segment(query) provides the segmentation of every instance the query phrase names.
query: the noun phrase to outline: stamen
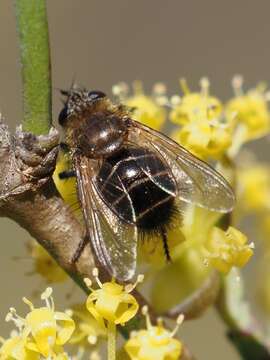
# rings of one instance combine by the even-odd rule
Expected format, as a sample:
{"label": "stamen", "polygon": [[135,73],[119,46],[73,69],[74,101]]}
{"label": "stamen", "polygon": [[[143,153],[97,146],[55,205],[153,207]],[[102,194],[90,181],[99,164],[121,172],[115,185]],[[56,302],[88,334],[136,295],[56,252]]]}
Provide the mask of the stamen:
{"label": "stamen", "polygon": [[139,274],[135,283],[133,284],[127,284],[125,287],[125,292],[129,293],[133,291],[138,284],[143,282],[144,278],[144,275],[143,274]]}
{"label": "stamen", "polygon": [[143,85],[141,81],[137,80],[135,81],[134,81],[132,85],[133,85],[133,90],[135,95],[140,95],[144,93],[143,89]]}
{"label": "stamen", "polygon": [[89,359],[92,360],[101,360],[101,358],[98,352],[97,351],[93,351],[91,354]]}
{"label": "stamen", "polygon": [[53,291],[51,287],[48,287],[41,295],[41,300],[44,300],[46,304],[46,305],[48,308],[53,310],[54,308],[54,303],[52,297],[52,295],[51,297]]}
{"label": "stamen", "polygon": [[35,310],[34,309],[34,307],[31,301],[24,297],[22,299],[25,304],[29,306],[31,311]]}
{"label": "stamen", "polygon": [[146,305],[145,304],[142,308],[141,313],[142,311],[143,316],[145,316],[146,320],[146,325],[147,329],[151,329],[152,327],[152,326],[148,310],[148,306]]}
{"label": "stamen", "polygon": [[17,327],[21,330],[25,323],[25,319],[24,319],[17,314],[15,308],[10,308],[9,311],[6,316],[5,320],[6,322],[13,321],[16,327]]}
{"label": "stamen", "polygon": [[138,332],[134,330],[130,332],[130,337],[133,338],[137,335]]}
{"label": "stamen", "polygon": [[236,96],[242,96],[243,94],[243,87],[242,89],[243,83],[243,77],[240,75],[235,75],[232,80],[232,85],[234,92]]}
{"label": "stamen", "polygon": [[[268,92],[265,92],[264,97],[267,102],[270,101],[270,91],[266,91]],[[0,119],[1,121],[1,117]]]}
{"label": "stamen", "polygon": [[174,329],[172,331],[170,335],[172,337],[174,337],[177,332],[179,328],[182,324],[184,320],[184,316],[185,315],[181,314],[177,317],[176,321],[176,325]]}
{"label": "stamen", "polygon": [[210,83],[208,78],[207,77],[203,77],[200,81],[201,91],[204,96],[208,96],[209,95],[209,91]]}
{"label": "stamen", "polygon": [[72,317],[74,313],[72,309],[66,309],[65,311],[66,315],[69,315],[67,316]]}
{"label": "stamen", "polygon": [[96,282],[101,289],[103,287],[102,283],[99,278],[99,272],[98,268],[94,267],[92,272],[94,279],[95,277]]}
{"label": "stamen", "polygon": [[157,326],[159,327],[163,327],[163,318],[159,317],[157,319]]}
{"label": "stamen", "polygon": [[117,96],[120,100],[124,100],[127,97],[129,89],[127,84],[124,82],[120,82],[112,87],[112,91],[113,95]]}
{"label": "stamen", "polygon": [[181,78],[179,81],[180,85],[180,87],[182,91],[184,94],[185,95],[189,94],[190,92],[190,90],[188,86],[187,82],[185,78]]}
{"label": "stamen", "polygon": [[88,278],[84,278],[83,280],[86,286],[92,291],[93,291],[92,286],[92,281]]}
{"label": "stamen", "polygon": [[167,91],[166,86],[164,83],[160,82],[155,84],[154,84],[153,88],[153,92],[154,96],[158,96],[166,94]]}
{"label": "stamen", "polygon": [[181,102],[181,97],[178,95],[173,95],[170,100],[170,102],[172,106],[176,106],[180,104]]}
{"label": "stamen", "polygon": [[89,344],[94,345],[97,343],[97,336],[93,335],[89,335],[87,339],[88,339]]}
{"label": "stamen", "polygon": [[155,99],[158,105],[163,106],[169,106],[170,108],[170,104],[171,105],[167,96],[157,96]]}

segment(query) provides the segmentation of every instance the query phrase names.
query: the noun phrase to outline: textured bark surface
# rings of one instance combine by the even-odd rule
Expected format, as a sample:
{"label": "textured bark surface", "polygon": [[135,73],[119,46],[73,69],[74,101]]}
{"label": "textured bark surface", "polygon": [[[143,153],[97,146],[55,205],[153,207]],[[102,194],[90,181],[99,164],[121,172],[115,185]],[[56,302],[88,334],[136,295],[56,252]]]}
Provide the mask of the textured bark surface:
{"label": "textured bark surface", "polygon": [[14,220],[31,234],[54,257],[61,267],[65,270],[83,286],[82,280],[86,276],[91,277],[94,264],[93,257],[89,245],[86,246],[75,265],[71,261],[84,235],[83,227],[66,204],[64,203],[56,189],[51,176],[54,170],[58,149],[58,133],[53,127],[48,135],[34,136],[28,133],[23,133],[19,127],[13,137],[10,133],[6,125],[1,122],[0,127],[0,216],[10,218]]}

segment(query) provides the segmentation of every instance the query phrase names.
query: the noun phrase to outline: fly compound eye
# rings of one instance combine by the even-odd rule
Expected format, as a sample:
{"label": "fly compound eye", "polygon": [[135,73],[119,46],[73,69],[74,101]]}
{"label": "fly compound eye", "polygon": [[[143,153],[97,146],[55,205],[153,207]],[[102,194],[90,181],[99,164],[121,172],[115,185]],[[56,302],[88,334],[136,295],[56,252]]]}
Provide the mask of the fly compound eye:
{"label": "fly compound eye", "polygon": [[106,97],[106,94],[100,91],[97,91],[96,90],[88,92],[88,97],[90,101],[95,101],[100,99]]}
{"label": "fly compound eye", "polygon": [[67,105],[65,105],[62,110],[61,110],[59,114],[58,119],[59,124],[63,126],[68,116],[68,109]]}

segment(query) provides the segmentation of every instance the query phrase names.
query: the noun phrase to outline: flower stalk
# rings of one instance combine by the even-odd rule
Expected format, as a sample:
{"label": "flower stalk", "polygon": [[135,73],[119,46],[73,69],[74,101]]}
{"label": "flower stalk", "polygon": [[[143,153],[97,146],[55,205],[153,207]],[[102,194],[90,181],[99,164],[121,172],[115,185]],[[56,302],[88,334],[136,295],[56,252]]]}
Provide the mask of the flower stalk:
{"label": "flower stalk", "polygon": [[16,17],[20,48],[21,72],[22,77],[23,99],[23,118],[22,125],[24,131],[31,132],[36,135],[44,134],[48,133],[52,123],[52,117],[51,106],[52,102],[51,95],[51,73],[49,39],[46,6],[46,0],[15,0]]}
{"label": "flower stalk", "polygon": [[107,348],[108,360],[115,360],[116,358],[116,327],[115,323],[111,322],[108,322],[108,325],[107,330],[108,328],[107,337],[108,335]]}

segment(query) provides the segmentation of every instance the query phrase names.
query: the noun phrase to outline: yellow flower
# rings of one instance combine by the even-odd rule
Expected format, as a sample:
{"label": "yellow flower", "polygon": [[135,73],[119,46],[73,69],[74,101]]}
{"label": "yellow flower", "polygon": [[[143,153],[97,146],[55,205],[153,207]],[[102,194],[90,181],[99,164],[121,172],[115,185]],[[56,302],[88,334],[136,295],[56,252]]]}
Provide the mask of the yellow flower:
{"label": "yellow flower", "polygon": [[102,327],[107,330],[108,341],[107,342],[108,360],[115,360],[116,356],[116,326],[119,324],[123,325],[136,315],[139,306],[135,298],[129,293],[135,288],[137,284],[143,281],[143,275],[139,275],[135,284],[129,284],[125,286],[116,283],[114,279],[110,282],[102,283],[98,277],[98,269],[94,267],[93,274],[94,278],[99,287],[97,290],[92,289],[92,281],[89,279],[85,279],[85,283],[91,291],[90,295],[88,296],[86,304],[87,309]]}
{"label": "yellow flower", "polygon": [[34,272],[39,274],[49,283],[59,283],[67,280],[68,276],[45,249],[35,241],[31,241],[28,246],[30,253],[34,260]]}
{"label": "yellow flower", "polygon": [[55,311],[51,288],[47,288],[45,292],[41,295],[41,299],[45,301],[46,305],[45,307],[38,308],[34,308],[33,304],[27,299],[23,297],[23,301],[30,307],[30,311],[25,318],[18,316],[15,309],[11,308],[7,316],[7,321],[13,320],[22,333],[22,337],[27,340],[27,348],[40,354],[46,357],[58,355],[63,353],[62,347],[70,338],[75,328],[74,321],[65,313]]}
{"label": "yellow flower", "polygon": [[203,78],[201,81],[201,92],[195,93],[190,93],[184,80],[181,81],[181,86],[184,91],[184,95],[176,106],[175,106],[170,114],[170,119],[173,123],[183,125],[189,124],[192,121],[201,119],[214,120],[220,117],[222,113],[222,103],[215,97],[209,95],[209,83],[207,79]]}
{"label": "yellow flower", "polygon": [[0,359],[3,360],[37,360],[40,358],[38,353],[32,351],[27,348],[27,340],[20,335],[16,334],[12,334],[10,338],[6,340],[2,339],[0,339],[2,343],[2,345],[0,349]]}
{"label": "yellow flower", "polygon": [[101,283],[98,277],[98,273],[97,269],[94,269],[93,274],[98,285],[99,285],[99,289],[95,290],[91,288],[92,282],[88,279],[85,280],[87,285],[91,291],[86,303],[87,310],[91,313],[101,326],[105,327],[105,322],[123,325],[136,315],[139,306],[135,298],[130,293],[139,282],[142,282],[144,276],[139,275],[135,285],[128,285],[124,286],[116,283],[113,278],[112,282]]}
{"label": "yellow flower", "polygon": [[209,241],[206,245],[207,253],[207,258],[211,265],[221,272],[226,274],[230,271],[233,266],[239,267],[243,267],[249,260],[253,253],[254,244],[247,244],[247,237],[237,229],[233,227],[229,227],[227,231],[224,231],[219,228],[214,227],[211,233]]}
{"label": "yellow flower", "polygon": [[76,323],[76,328],[69,342],[71,344],[78,345],[82,345],[84,348],[88,345],[92,346],[96,344],[99,338],[103,338],[106,336],[106,332],[103,327],[97,322],[95,318],[89,315],[89,313],[84,304],[74,305],[71,309],[71,313],[73,318]]}
{"label": "yellow flower", "polygon": [[243,92],[242,87],[242,78],[238,76],[233,79],[233,85],[236,94],[235,98],[229,101],[226,106],[226,110],[227,114],[234,113],[236,114],[235,123],[242,135],[242,142],[248,141],[254,139],[261,137],[269,133],[270,127],[270,115],[267,104],[268,95],[265,91],[265,87],[260,85],[246,93]]}
{"label": "yellow flower", "polygon": [[255,212],[268,210],[270,209],[270,167],[262,164],[258,165],[252,163],[246,168],[238,170],[238,180],[239,196],[240,204],[242,211],[246,212],[250,212],[255,211]]}
{"label": "yellow flower", "polygon": [[202,89],[200,93],[191,93],[187,90],[183,97],[173,109],[170,115],[171,121],[182,126],[173,132],[172,137],[183,146],[199,157],[202,158],[206,158],[211,157],[216,159],[222,156],[231,145],[232,137],[232,122],[224,118],[222,104],[217,98],[210,96],[208,90],[209,84],[207,79],[202,79],[201,83]]}
{"label": "yellow flower", "polygon": [[232,142],[232,138],[231,129],[229,125],[221,122],[219,119],[213,120],[210,122],[205,119],[199,119],[201,120],[196,120],[183,126],[180,130],[176,130],[172,135],[173,139],[190,151],[195,155],[203,159],[206,159],[210,157],[217,159],[221,157],[230,147]]}
{"label": "yellow flower", "polygon": [[164,328],[162,320],[159,320],[157,325],[155,327],[151,324],[149,316],[147,312],[147,308],[144,306],[143,311],[147,318],[147,329],[138,331],[133,333],[131,337],[125,345],[125,349],[130,357],[131,360],[175,360],[179,359],[182,352],[182,343],[178,340],[173,338],[177,331],[180,325],[183,321],[183,315],[180,315],[177,320],[177,324],[174,330],[171,332]]}
{"label": "yellow flower", "polygon": [[166,99],[162,88],[162,84],[158,84],[154,87],[154,91],[153,96],[148,96],[144,94],[141,83],[137,81],[134,84],[134,94],[128,98],[128,90],[126,84],[119,84],[114,86],[113,89],[114,94],[120,97],[122,103],[126,105],[132,109],[132,118],[143,123],[148,126],[153,128],[157,130],[160,130],[166,119],[166,112],[164,108],[160,105],[161,100]]}

